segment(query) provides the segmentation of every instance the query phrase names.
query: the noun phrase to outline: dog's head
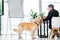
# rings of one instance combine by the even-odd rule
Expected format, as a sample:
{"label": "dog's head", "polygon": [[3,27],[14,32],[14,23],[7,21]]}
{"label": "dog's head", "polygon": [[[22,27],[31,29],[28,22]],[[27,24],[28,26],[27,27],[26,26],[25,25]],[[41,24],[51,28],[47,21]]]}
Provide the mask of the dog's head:
{"label": "dog's head", "polygon": [[35,17],[34,23],[35,22],[39,24],[41,21],[42,20],[40,15],[38,15],[36,19]]}

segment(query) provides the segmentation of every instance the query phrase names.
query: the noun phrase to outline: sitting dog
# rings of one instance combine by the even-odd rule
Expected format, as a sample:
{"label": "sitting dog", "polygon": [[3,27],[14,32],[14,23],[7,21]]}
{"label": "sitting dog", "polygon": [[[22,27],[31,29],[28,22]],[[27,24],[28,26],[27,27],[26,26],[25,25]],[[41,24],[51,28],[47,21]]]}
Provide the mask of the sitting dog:
{"label": "sitting dog", "polygon": [[60,28],[52,28],[50,34],[50,38],[54,38],[56,35],[59,39],[60,35]]}
{"label": "sitting dog", "polygon": [[30,31],[31,32],[31,36],[34,40],[35,37],[34,36],[35,31],[39,29],[39,26],[41,21],[41,17],[39,15],[34,21],[30,22],[25,22],[19,23],[17,29],[14,29],[14,31],[18,33],[19,40],[21,37],[21,33],[25,30]]}

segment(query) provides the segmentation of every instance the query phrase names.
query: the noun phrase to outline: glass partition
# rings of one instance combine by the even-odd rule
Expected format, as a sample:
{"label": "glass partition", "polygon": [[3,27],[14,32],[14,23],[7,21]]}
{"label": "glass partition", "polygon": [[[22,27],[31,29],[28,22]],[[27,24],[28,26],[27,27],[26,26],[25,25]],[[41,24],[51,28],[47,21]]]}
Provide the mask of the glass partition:
{"label": "glass partition", "polygon": [[4,14],[4,10],[3,7],[4,9],[3,5],[4,7],[3,3],[4,5],[3,0],[0,0],[0,15],[3,15]]}

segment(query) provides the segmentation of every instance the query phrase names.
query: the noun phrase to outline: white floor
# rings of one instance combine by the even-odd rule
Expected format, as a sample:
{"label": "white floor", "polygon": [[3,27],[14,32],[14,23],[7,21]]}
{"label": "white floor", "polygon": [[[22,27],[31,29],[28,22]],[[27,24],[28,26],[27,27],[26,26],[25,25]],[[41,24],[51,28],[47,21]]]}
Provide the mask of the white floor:
{"label": "white floor", "polygon": [[28,35],[22,34],[21,37],[23,38],[19,39],[18,39],[18,35],[9,35],[5,36],[7,35],[2,35],[0,36],[0,40],[56,40],[60,40],[60,39],[55,37],[55,38],[52,39],[48,38],[40,38],[36,35],[35,34],[36,39],[31,39],[31,37],[28,33]]}

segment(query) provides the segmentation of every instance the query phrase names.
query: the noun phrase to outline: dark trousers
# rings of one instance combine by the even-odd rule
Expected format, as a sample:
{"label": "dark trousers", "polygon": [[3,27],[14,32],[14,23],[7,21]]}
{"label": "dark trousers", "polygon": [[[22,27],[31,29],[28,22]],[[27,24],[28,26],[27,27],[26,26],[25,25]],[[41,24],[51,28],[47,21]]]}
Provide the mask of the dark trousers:
{"label": "dark trousers", "polygon": [[52,29],[52,22],[50,18],[49,23],[49,28]]}

